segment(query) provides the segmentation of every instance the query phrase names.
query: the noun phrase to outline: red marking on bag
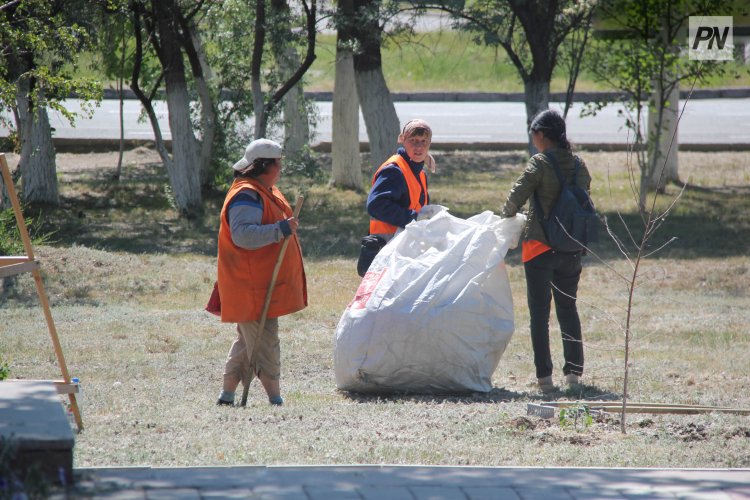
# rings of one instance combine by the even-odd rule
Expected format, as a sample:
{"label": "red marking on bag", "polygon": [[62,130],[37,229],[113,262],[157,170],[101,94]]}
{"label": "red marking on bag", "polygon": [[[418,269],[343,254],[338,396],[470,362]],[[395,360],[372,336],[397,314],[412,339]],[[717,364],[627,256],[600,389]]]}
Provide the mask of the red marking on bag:
{"label": "red marking on bag", "polygon": [[363,278],[355,294],[355,296],[352,302],[349,306],[352,309],[364,309],[370,297],[374,291],[378,283],[388,268],[384,268],[380,270],[372,272],[367,272]]}

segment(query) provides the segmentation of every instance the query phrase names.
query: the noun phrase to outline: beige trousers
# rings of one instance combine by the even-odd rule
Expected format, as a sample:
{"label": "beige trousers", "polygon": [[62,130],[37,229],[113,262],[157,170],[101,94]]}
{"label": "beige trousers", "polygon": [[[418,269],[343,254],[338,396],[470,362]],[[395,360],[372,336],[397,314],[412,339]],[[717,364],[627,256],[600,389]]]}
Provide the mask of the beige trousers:
{"label": "beige trousers", "polygon": [[224,378],[246,380],[250,381],[254,377],[262,373],[270,380],[280,380],[280,344],[278,334],[278,318],[267,319],[263,331],[260,335],[258,321],[238,323],[237,327],[238,335],[230,349],[224,371]]}

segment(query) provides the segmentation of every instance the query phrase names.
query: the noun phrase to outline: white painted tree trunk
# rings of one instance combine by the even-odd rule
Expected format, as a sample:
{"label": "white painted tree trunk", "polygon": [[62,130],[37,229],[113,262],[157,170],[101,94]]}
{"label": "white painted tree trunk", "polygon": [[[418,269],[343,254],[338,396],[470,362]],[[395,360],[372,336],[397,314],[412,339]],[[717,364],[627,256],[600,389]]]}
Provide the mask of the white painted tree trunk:
{"label": "white painted tree trunk", "polygon": [[174,198],[178,209],[183,213],[188,215],[202,211],[201,186],[200,178],[201,170],[198,144],[194,135],[190,117],[190,102],[186,86],[173,83],[167,85],[167,94],[166,98],[169,112],[169,121],[172,138],[172,161],[166,163]]}
{"label": "white painted tree trunk", "polygon": [[347,49],[338,48],[336,58],[334,87],[332,109],[332,171],[331,184],[342,187],[358,190],[363,190],[361,160],[359,148],[359,101],[356,88],[352,52]]}
{"label": "white painted tree trunk", "polygon": [[[549,109],[550,86],[549,82],[537,81],[529,81],[524,83],[524,96],[527,119],[527,130],[535,116],[540,112]],[[531,140],[530,134],[528,137],[528,149],[530,154],[534,154],[537,152]]]}
{"label": "white painted tree trunk", "polygon": [[399,121],[392,98],[385,81],[381,66],[376,69],[355,72],[356,87],[360,102],[369,139],[371,164],[376,168],[395,152],[400,128]]}
{"label": "white painted tree trunk", "polygon": [[213,99],[210,92],[209,83],[213,76],[213,72],[208,63],[201,39],[196,28],[190,23],[190,35],[199,60],[201,71],[201,77],[194,76],[196,89],[200,100],[201,132],[200,155],[200,177],[201,187],[210,185],[212,176],[211,163],[217,126],[217,114]]}
{"label": "white painted tree trunk", "polygon": [[[648,149],[649,153],[649,163],[652,167],[653,171],[650,177],[649,188],[663,191],[666,185],[671,182],[679,182],[679,171],[678,152],[679,148],[678,137],[679,95],[679,84],[676,84],[669,95],[667,103],[663,111],[661,130],[658,136],[658,144],[650,144]],[[648,121],[649,133],[649,143],[657,137],[658,110],[649,107]],[[653,97],[655,103],[663,102],[658,88]]]}
{"label": "white painted tree trunk", "polygon": [[16,91],[17,114],[18,120],[17,127],[21,144],[21,153],[19,161],[21,176],[24,202],[58,205],[59,201],[58,186],[56,172],[56,154],[52,141],[51,129],[46,108],[42,106],[34,106],[33,111],[28,98],[29,90],[28,80],[24,78],[17,84]]}
{"label": "white painted tree trunk", "polygon": [[[284,149],[286,154],[292,157],[301,157],[310,141],[310,128],[308,115],[304,97],[303,86],[301,80],[289,90],[284,98],[284,124],[285,134]],[[286,47],[282,62],[284,69],[283,73],[285,79],[291,78],[295,71],[299,58],[297,51],[294,47]]]}

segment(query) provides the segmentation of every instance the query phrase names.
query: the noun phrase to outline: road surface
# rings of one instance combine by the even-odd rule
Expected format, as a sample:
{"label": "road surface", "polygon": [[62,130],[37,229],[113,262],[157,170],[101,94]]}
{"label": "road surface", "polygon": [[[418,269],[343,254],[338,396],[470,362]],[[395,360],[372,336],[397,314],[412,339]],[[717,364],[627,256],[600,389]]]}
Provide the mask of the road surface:
{"label": "road surface", "polygon": [[[517,102],[395,102],[396,110],[402,122],[417,117],[425,119],[434,127],[433,143],[521,143],[525,141],[526,118],[524,104]],[[679,141],[683,144],[750,144],[750,98],[693,100],[687,103],[680,126]],[[624,126],[624,120],[618,113],[622,106],[610,105],[593,117],[580,117],[581,103],[576,103],[568,115],[568,137],[578,144],[608,144],[623,145],[628,142],[628,131]],[[115,139],[119,137],[118,100],[104,100],[91,118],[80,118],[72,128],[59,113],[51,112],[50,119],[56,137],[83,139]],[[129,139],[154,139],[149,122],[139,121],[140,103],[134,100],[126,100],[125,105],[125,137]],[[319,117],[313,144],[331,142],[331,102],[317,102]],[[165,138],[170,138],[166,104],[158,101],[156,108]],[[367,142],[366,128],[360,115],[359,141]],[[73,111],[80,111],[80,101],[68,100],[68,108]],[[0,135],[7,135],[7,129],[0,126]],[[551,108],[562,109],[559,103],[552,103]]]}

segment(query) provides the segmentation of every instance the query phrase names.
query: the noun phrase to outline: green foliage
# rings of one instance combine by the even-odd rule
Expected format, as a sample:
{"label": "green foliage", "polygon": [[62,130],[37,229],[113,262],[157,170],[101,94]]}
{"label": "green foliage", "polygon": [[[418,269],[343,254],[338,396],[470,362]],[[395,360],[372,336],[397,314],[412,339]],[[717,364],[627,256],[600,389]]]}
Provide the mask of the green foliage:
{"label": "green foliage", "polygon": [[8,361],[0,357],[0,381],[2,381],[8,379],[10,375],[10,367]]}
{"label": "green foliage", "polygon": [[0,93],[0,106],[8,109],[15,106],[17,85],[28,87],[28,97],[33,106],[48,106],[73,123],[77,115],[68,111],[62,104],[62,100],[72,93],[77,94],[84,102],[83,107],[85,115],[94,111],[91,102],[101,99],[101,86],[98,82],[76,77],[78,53],[90,46],[90,31],[73,17],[85,13],[85,2],[75,0],[66,3],[43,0],[22,0],[0,11]]}
{"label": "green foliage", "polygon": [[562,428],[572,428],[575,430],[581,430],[589,428],[593,423],[593,418],[589,407],[581,402],[576,405],[560,409],[559,414],[559,423]]}
{"label": "green foliage", "polygon": [[[690,61],[686,53],[678,50],[685,32],[689,15],[720,15],[733,4],[731,0],[715,1],[696,0],[681,2],[674,0],[606,0],[599,6],[599,12],[608,25],[613,27],[615,31],[600,36],[599,40],[595,41],[587,57],[586,64],[594,78],[617,90],[624,92],[627,96],[623,103],[625,107],[626,126],[634,131],[636,139],[640,141],[642,124],[639,119],[644,97],[648,100],[648,106],[658,109],[665,107],[667,101],[655,102],[652,96],[655,89],[660,88],[666,89],[664,100],[669,90],[681,81],[692,83],[706,82],[709,76],[724,75],[732,66],[709,61]],[[607,103],[598,103],[591,111],[595,112]]]}
{"label": "green foliage", "polygon": [[324,177],[324,173],[321,167],[314,151],[308,146],[300,154],[293,156],[286,156],[283,163],[284,175],[299,176],[314,180],[319,181]]}
{"label": "green foliage", "polygon": [[[0,211],[0,255],[22,255],[25,251],[12,207]],[[41,245],[50,243],[53,233],[41,233],[41,220],[37,218],[24,217],[33,245]]]}
{"label": "green foliage", "polygon": [[[205,42],[204,47],[209,64],[216,75],[214,86],[223,90],[222,104],[218,110],[222,139],[217,145],[214,157],[214,173],[217,187],[224,183],[227,176],[226,166],[233,164],[254,136],[254,130],[247,124],[254,114],[254,105],[251,84],[251,73],[254,37],[255,12],[242,0],[229,0],[224,2],[209,3],[199,26]],[[294,49],[298,56],[306,51],[306,31],[295,27],[304,26],[304,15],[283,9],[268,9],[266,13],[267,36],[262,56],[261,86],[264,92],[263,100],[267,103],[270,99],[270,93],[281,87],[300,62],[289,55]],[[270,111],[268,131],[282,127],[281,113],[282,107],[278,105]],[[309,102],[301,102],[310,116],[312,107]],[[295,169],[301,168],[303,164],[296,164]]]}

